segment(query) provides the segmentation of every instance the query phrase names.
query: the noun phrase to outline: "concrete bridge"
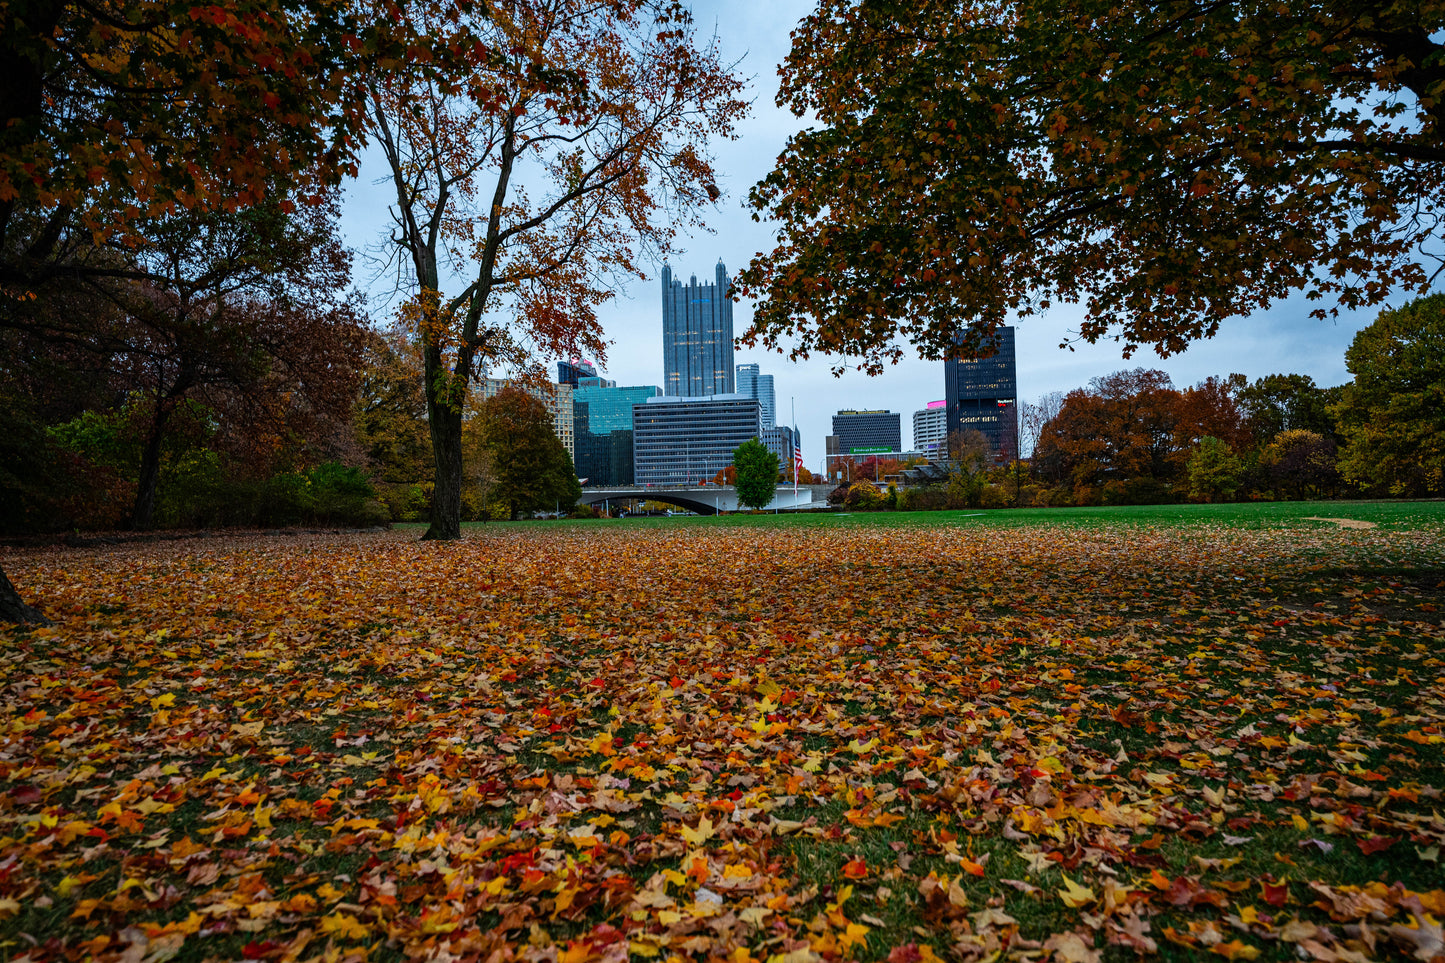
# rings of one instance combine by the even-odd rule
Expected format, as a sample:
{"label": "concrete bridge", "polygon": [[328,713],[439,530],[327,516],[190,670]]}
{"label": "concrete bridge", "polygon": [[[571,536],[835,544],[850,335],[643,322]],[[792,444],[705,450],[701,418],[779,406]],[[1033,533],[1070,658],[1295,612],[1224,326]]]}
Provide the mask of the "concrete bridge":
{"label": "concrete bridge", "polygon": [[[584,488],[578,504],[600,505],[632,499],[667,503],[705,516],[739,510],[735,486],[703,485],[670,487],[652,486],[625,486]],[[779,484],[770,503],[765,510],[787,511],[826,506],[828,494],[834,486],[824,485],[800,485],[795,495],[792,485]]]}

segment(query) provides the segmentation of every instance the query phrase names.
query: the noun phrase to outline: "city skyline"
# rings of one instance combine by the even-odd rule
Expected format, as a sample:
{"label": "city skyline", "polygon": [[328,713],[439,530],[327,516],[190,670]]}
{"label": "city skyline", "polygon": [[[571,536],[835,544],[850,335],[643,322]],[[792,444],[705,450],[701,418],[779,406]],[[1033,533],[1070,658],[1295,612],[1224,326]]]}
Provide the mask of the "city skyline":
{"label": "city skyline", "polygon": [[[1080,306],[1063,304],[1040,316],[1009,320],[1016,327],[1018,398],[1021,405],[1048,393],[1084,387],[1093,378],[1134,367],[1161,368],[1182,389],[1208,377],[1240,372],[1252,380],[1273,373],[1304,373],[1324,387],[1349,381],[1343,355],[1355,333],[1375,319],[1380,309],[1341,313],[1337,321],[1312,319],[1308,313],[1320,304],[1295,297],[1243,319],[1226,319],[1216,337],[1164,360],[1145,348],[1126,360],[1118,343],[1059,345],[1074,340],[1083,315]],[[741,61],[739,71],[753,78],[754,113],[739,125],[737,139],[713,144],[721,198],[708,219],[714,233],[681,229],[668,261],[685,275],[722,261],[737,270],[774,244],[773,226],[755,221],[744,205],[750,188],[769,173],[788,136],[807,122],[774,105],[777,88],[776,66],[789,52],[789,32],[813,5],[800,0],[717,2],[691,3],[700,35],[716,34],[723,60]],[[903,361],[875,378],[850,369],[835,379],[834,366],[848,367],[848,359],[817,356],[794,363],[783,355],[737,345],[732,364],[756,363],[775,378],[777,421],[799,427],[805,463],[813,471],[821,470],[831,414],[846,408],[887,408],[902,413],[909,430],[913,412],[944,396],[943,361],[923,361],[908,347]],[[611,347],[597,367],[620,385],[660,384],[664,372],[657,354],[661,330],[658,292],[663,264],[643,264],[648,279],[619,282],[615,299],[597,309]],[[383,165],[364,155],[361,176],[348,187],[343,225],[352,247],[373,249],[390,224],[386,208],[389,183]],[[394,276],[375,263],[355,269],[357,284],[376,288],[373,301],[385,306]],[[733,306],[735,335],[747,330],[753,305],[745,299]],[[390,307],[375,311],[379,322],[388,318]],[[538,358],[549,366],[562,359]],[[789,411],[795,399],[796,421]]]}

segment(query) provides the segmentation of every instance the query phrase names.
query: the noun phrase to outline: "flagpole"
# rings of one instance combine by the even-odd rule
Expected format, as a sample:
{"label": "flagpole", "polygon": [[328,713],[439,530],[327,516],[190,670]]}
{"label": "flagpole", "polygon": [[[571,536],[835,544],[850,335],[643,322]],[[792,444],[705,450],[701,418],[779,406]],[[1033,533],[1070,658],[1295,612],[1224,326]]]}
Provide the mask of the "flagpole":
{"label": "flagpole", "polygon": [[794,487],[794,505],[797,505],[798,483],[798,468],[800,452],[800,438],[796,426],[795,397],[790,395],[790,403],[793,437],[794,452],[793,463]]}

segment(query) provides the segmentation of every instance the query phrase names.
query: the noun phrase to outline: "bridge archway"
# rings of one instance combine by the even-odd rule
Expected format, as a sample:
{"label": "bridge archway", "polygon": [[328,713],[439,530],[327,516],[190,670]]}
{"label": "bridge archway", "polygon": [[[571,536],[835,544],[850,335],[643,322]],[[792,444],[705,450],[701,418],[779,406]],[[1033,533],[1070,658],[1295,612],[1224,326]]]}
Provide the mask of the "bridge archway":
{"label": "bridge archway", "polygon": [[658,492],[620,493],[613,491],[588,492],[585,488],[582,495],[578,500],[577,504],[601,505],[607,502],[640,501],[658,502],[673,505],[701,515],[716,515],[721,510],[731,510],[731,504],[716,504],[680,493]]}

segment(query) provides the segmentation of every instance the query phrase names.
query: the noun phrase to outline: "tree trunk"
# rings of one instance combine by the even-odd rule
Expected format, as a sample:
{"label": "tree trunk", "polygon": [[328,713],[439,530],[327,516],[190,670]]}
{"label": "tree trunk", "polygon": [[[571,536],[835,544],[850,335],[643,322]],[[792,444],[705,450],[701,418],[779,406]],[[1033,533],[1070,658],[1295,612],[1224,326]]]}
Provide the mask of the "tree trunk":
{"label": "tree trunk", "polygon": [[435,471],[430,522],[422,540],[454,540],[460,538],[461,495],[463,478],[462,426],[466,379],[443,369],[439,351],[432,345],[424,345],[424,366],[429,425],[435,460]]}
{"label": "tree trunk", "polygon": [[176,397],[173,393],[170,397],[157,399],[152,424],[143,448],[138,477],[136,497],[132,519],[132,527],[140,532],[154,528],[154,513],[165,424],[174,409]]}
{"label": "tree trunk", "polygon": [[454,540],[460,537],[461,494],[463,481],[462,431],[462,417],[460,413],[442,405],[432,416],[430,423],[435,459],[435,471],[430,524],[422,540]]}
{"label": "tree trunk", "polygon": [[0,622],[15,624],[29,624],[48,625],[53,624],[41,612],[25,603],[0,566]]}
{"label": "tree trunk", "polygon": [[156,493],[158,485],[159,465],[162,440],[162,435],[158,428],[153,428],[143,448],[137,484],[136,496],[132,519],[132,527],[140,532],[153,528]]}

